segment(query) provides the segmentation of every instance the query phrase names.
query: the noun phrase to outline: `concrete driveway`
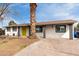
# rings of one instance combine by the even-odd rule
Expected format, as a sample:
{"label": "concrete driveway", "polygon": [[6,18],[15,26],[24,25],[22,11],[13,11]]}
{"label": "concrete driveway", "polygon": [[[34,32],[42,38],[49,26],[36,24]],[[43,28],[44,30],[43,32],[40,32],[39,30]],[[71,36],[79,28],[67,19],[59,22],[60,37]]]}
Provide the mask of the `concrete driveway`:
{"label": "concrete driveway", "polygon": [[14,55],[17,56],[66,56],[69,55],[67,56],[74,55],[79,55],[79,40],[70,40],[58,39],[60,40],[56,39],[43,39],[39,40],[38,42],[36,42],[25,48],[21,51]]}

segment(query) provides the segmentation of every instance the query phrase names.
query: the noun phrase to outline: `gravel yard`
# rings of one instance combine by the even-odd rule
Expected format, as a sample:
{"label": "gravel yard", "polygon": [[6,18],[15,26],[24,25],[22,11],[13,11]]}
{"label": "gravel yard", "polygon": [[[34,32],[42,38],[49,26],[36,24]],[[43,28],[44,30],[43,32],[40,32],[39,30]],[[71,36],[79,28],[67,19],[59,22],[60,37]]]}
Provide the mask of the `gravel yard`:
{"label": "gravel yard", "polygon": [[8,39],[0,39],[0,56],[11,56],[18,52],[22,49],[26,47],[36,41],[38,40],[31,40],[27,38],[28,39],[24,39],[20,38],[22,39],[18,39],[12,38],[14,39],[10,38]]}

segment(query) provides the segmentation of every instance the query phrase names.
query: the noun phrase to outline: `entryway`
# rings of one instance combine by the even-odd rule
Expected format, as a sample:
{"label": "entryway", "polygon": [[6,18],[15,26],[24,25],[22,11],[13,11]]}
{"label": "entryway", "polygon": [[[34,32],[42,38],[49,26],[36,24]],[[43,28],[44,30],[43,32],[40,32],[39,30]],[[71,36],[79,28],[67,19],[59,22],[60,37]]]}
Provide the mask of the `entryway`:
{"label": "entryway", "polygon": [[26,37],[27,36],[26,32],[27,34],[27,29],[24,25],[22,28],[22,37]]}

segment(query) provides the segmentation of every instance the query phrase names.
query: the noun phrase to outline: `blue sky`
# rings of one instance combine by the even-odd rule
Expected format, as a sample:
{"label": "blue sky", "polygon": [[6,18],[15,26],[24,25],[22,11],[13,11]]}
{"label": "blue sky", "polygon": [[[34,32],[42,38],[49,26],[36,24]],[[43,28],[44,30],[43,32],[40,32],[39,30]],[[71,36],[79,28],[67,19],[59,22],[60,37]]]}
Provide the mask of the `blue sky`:
{"label": "blue sky", "polygon": [[[39,22],[45,21],[58,20],[64,20],[68,19],[79,20],[79,4],[76,3],[72,4],[74,3],[39,3],[37,4],[36,13],[36,21]],[[9,7],[12,9],[15,11],[15,10],[19,12],[20,13],[19,16],[11,15],[7,17],[8,19],[8,17],[11,19],[9,20],[4,21],[4,24],[8,23],[10,20],[13,20],[17,23],[20,24],[24,23],[28,23],[30,19],[30,8],[29,3],[27,3],[23,5],[21,4],[14,4],[11,6]]]}
{"label": "blue sky", "polygon": [[16,21],[19,23],[25,23],[29,22],[30,18],[29,19],[30,15],[30,8],[28,3],[24,3],[26,4],[13,4],[13,6],[11,6],[11,10],[12,8],[14,12],[15,11],[19,13],[19,15],[13,15],[11,16],[14,20],[15,18],[15,22]]}
{"label": "blue sky", "polygon": [[79,18],[79,4],[75,4],[61,3],[53,3],[51,4],[38,4],[37,11],[37,20],[41,22],[41,21],[45,21],[56,20],[62,20],[71,19],[78,20]]}
{"label": "blue sky", "polygon": [[12,20],[16,22],[17,24],[28,23],[30,19],[30,8],[28,3],[21,4],[17,3],[15,4],[11,4],[9,7],[10,10],[11,8],[11,13],[7,16],[9,17],[5,17],[3,22],[1,22],[0,23],[0,27],[2,27],[2,23],[3,23],[3,26],[9,25],[7,24]]}

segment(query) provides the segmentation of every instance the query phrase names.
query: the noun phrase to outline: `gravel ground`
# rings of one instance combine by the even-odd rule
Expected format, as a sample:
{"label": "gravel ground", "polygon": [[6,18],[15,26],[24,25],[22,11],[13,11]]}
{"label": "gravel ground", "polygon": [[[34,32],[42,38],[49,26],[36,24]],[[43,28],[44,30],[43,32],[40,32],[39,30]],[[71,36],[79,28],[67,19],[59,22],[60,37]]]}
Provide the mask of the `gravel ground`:
{"label": "gravel ground", "polygon": [[27,38],[23,39],[22,38],[18,39],[11,38],[13,39],[9,38],[11,39],[0,39],[0,56],[12,56],[19,51],[23,49],[27,46],[35,42],[36,41],[38,40],[31,40]]}
{"label": "gravel ground", "polygon": [[78,56],[79,54],[79,40],[71,40],[57,39],[41,39],[40,41],[36,42],[25,48],[21,51],[14,55],[17,56]]}

